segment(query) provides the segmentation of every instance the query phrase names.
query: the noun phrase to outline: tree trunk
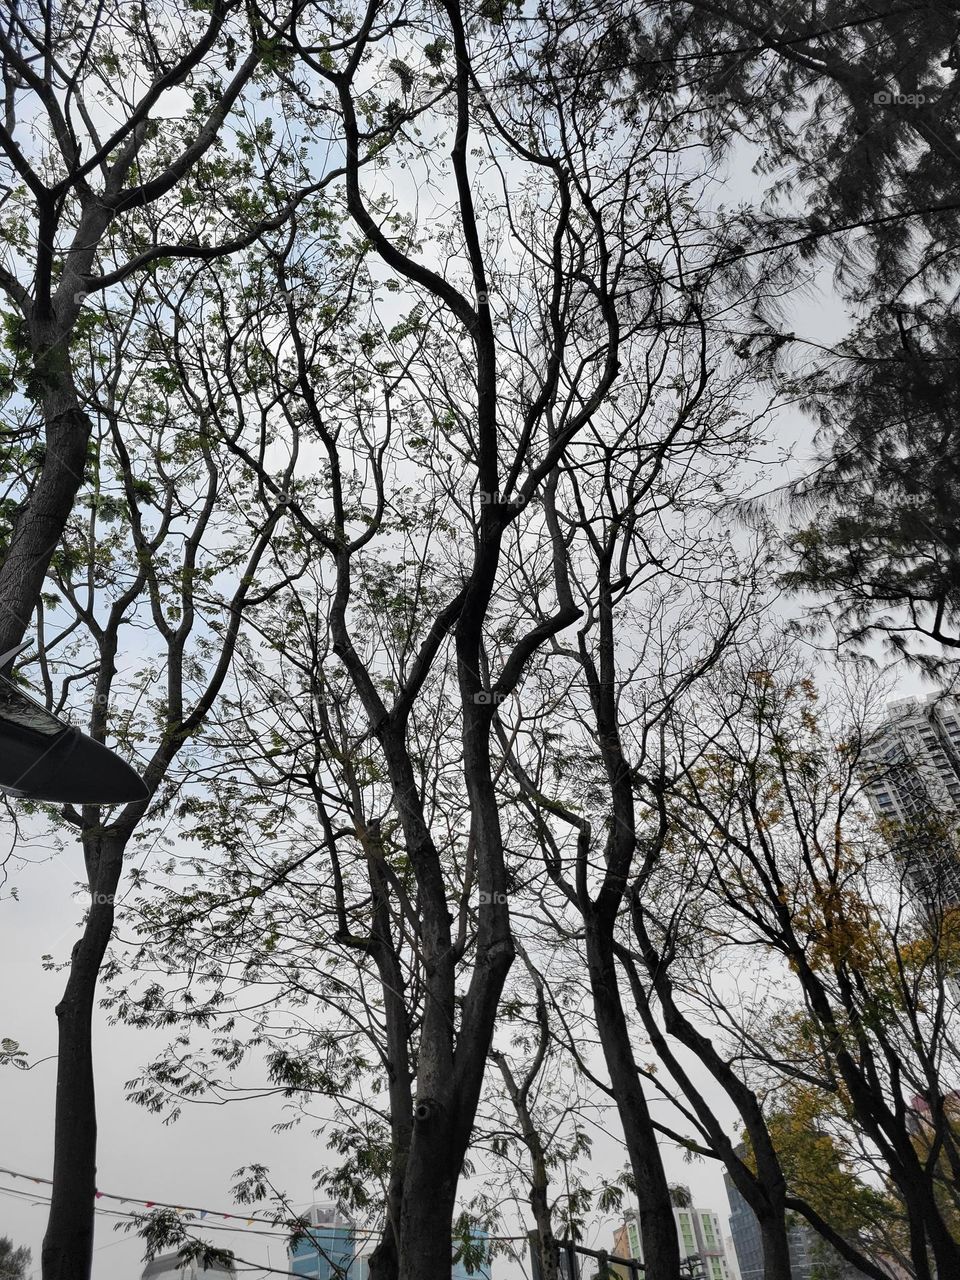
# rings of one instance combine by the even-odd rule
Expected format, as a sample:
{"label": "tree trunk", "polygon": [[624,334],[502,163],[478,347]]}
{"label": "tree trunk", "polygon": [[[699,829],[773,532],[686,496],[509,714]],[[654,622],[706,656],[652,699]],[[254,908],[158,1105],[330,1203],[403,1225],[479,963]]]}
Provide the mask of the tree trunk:
{"label": "tree trunk", "polygon": [[398,1220],[402,1199],[402,1181],[392,1172],[388,1196],[383,1232],[368,1261],[368,1280],[397,1280],[399,1268],[399,1253],[397,1236],[394,1224]]}
{"label": "tree trunk", "polygon": [[[900,1192],[908,1214],[912,1260],[917,1280],[931,1280],[928,1248],[933,1256],[937,1280],[960,1275],[960,1246],[948,1230],[933,1191],[931,1179],[899,1115],[892,1110],[876,1081],[877,1074],[872,1062],[869,1042],[861,1035],[859,1043],[859,1062],[844,1044],[843,1036],[838,1030],[830,1000],[819,978],[806,961],[802,948],[796,946],[792,951],[810,1007],[824,1031],[840,1046],[835,1053],[836,1067],[849,1092],[855,1119],[883,1154],[893,1181]],[[882,1024],[873,1028],[888,1061],[895,1056],[895,1047],[882,1034]],[[859,1016],[855,1001],[848,996],[844,1008],[845,1016]]]}
{"label": "tree trunk", "polygon": [[374,905],[373,935],[375,940],[374,952],[383,994],[388,1059],[387,1068],[390,1101],[391,1147],[391,1165],[382,1235],[369,1260],[368,1280],[397,1280],[399,1269],[399,1236],[405,1175],[412,1133],[412,1081],[409,1048],[410,1028],[405,998],[406,984],[391,925],[389,910],[390,886],[382,865],[383,850],[378,826],[367,829],[366,839],[372,855],[369,860],[369,876]]}
{"label": "tree trunk", "polygon": [[757,1215],[763,1254],[763,1270],[764,1280],[793,1280],[789,1250],[789,1240],[784,1224],[784,1217],[770,1214]]}
{"label": "tree trunk", "polygon": [[424,1116],[418,1106],[406,1173],[401,1221],[399,1260],[399,1280],[450,1280],[452,1265],[452,1222],[460,1174],[467,1143],[455,1124],[451,1124],[447,1107],[439,1099],[432,1099],[429,1114]]}
{"label": "tree trunk", "polygon": [[78,405],[69,358],[56,343],[35,359],[35,376],[43,381],[46,388],[41,401],[46,430],[44,458],[37,482],[16,518],[6,557],[0,567],[0,654],[20,643],[39,600],[50,559],[62,535],[82,481],[91,429],[90,420]]}
{"label": "tree trunk", "polygon": [[526,1088],[533,1083],[542,1064],[548,1030],[542,990],[538,987],[538,1019],[541,1029],[541,1040],[537,1059],[523,1089],[519,1088],[505,1056],[497,1051],[491,1051],[491,1057],[499,1066],[508,1093],[517,1114],[524,1143],[527,1147],[531,1162],[529,1200],[536,1227],[536,1245],[540,1268],[540,1280],[559,1280],[559,1258],[549,1205],[549,1178],[545,1150],[538,1130],[528,1106]]}
{"label": "tree trunk", "polygon": [[915,1280],[933,1280],[930,1264],[922,1213],[918,1209],[913,1196],[905,1193],[901,1190],[907,1210],[907,1216],[910,1247],[910,1258],[915,1276]]}
{"label": "tree trunk", "polygon": [[[931,1184],[919,1185],[919,1180],[908,1188],[900,1181],[899,1188],[907,1207],[909,1223],[912,1261],[918,1280],[926,1280],[931,1274],[939,1280],[960,1276],[960,1247],[945,1224]],[[931,1269],[929,1260],[931,1254],[935,1265]]]}
{"label": "tree trunk", "polygon": [[43,1241],[41,1262],[42,1280],[88,1280],[91,1272],[95,1209],[97,1129],[91,1037],[93,1007],[100,966],[111,936],[114,917],[114,896],[121,872],[126,838],[97,828],[83,834],[92,902],[83,933],[73,949],[68,980],[56,1012],[59,1026],[59,1046],[57,1070],[53,1183],[47,1230]]}
{"label": "tree trunk", "polygon": [[612,942],[597,926],[596,921],[587,919],[586,949],[593,1002],[601,1043],[623,1130],[636,1186],[645,1265],[645,1280],[680,1280],[679,1245],[667,1180],[633,1053],[618,984]]}
{"label": "tree trunk", "polygon": [[[441,1020],[442,1002],[428,1002],[421,1037],[417,1074],[418,1090],[411,1141],[405,1170],[400,1225],[399,1280],[450,1280],[452,1259],[452,1222],[459,1180],[471,1136],[492,1036],[496,1011],[514,951],[495,944],[479,949],[469,991],[463,1002],[463,1017],[455,1051],[451,1053],[451,1028]],[[452,975],[443,971],[453,962],[448,955],[427,968],[426,986],[435,985],[439,991],[452,990]]]}
{"label": "tree trunk", "polygon": [[559,1252],[553,1229],[547,1196],[548,1183],[545,1161],[541,1158],[535,1160],[531,1183],[529,1200],[535,1220],[541,1280],[559,1280]]}
{"label": "tree trunk", "polygon": [[[473,1128],[499,1000],[513,956],[512,948],[494,944],[478,950],[475,969],[463,1007],[463,1016],[455,1051],[451,1053],[451,1027],[441,1021],[442,1002],[428,1002],[421,1036],[417,1076],[418,1090],[411,1141],[405,1170],[400,1225],[399,1280],[450,1280],[452,1259],[452,1221],[460,1175]],[[426,968],[426,985],[435,984],[439,991],[452,990],[452,976],[443,972],[452,962],[449,956]]]}
{"label": "tree trunk", "polygon": [[764,1280],[792,1280],[786,1219],[786,1182],[756,1095],[720,1055],[709,1038],[703,1035],[677,1005],[669,972],[647,931],[640,897],[640,885],[635,885],[632,894],[632,916],[634,929],[653,988],[658,995],[667,1032],[677,1038],[707,1068],[737,1108],[753,1150],[757,1168],[755,1175],[747,1168],[710,1105],[676,1057],[658,1025],[649,998],[630,953],[614,944],[614,953],[619,956],[627,972],[635,1004],[659,1061],[666,1066],[696,1113],[718,1157],[722,1160],[732,1181],[758,1220],[763,1248]]}

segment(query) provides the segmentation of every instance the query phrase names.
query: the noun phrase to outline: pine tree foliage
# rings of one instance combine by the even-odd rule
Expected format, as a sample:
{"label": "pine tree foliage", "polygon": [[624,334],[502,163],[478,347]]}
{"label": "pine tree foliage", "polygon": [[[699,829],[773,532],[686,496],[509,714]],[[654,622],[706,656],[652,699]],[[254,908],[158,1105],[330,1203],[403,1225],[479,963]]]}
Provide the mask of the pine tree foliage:
{"label": "pine tree foliage", "polygon": [[960,321],[945,305],[932,303],[924,307],[878,310],[857,336],[843,344],[827,371],[815,373],[806,386],[810,404],[823,424],[821,466],[793,494],[796,513],[810,512],[810,520],[794,529],[789,542],[797,560],[787,579],[790,587],[827,594],[827,602],[816,611],[820,618],[832,618],[845,638],[859,643],[872,634],[882,635],[896,651],[909,653],[929,669],[941,670],[944,660],[911,644],[916,632],[954,653],[960,646],[960,565],[957,548],[960,523],[960,439],[957,428]]}
{"label": "pine tree foliage", "polygon": [[31,1249],[21,1246],[17,1248],[7,1236],[0,1236],[0,1276],[5,1280],[26,1280],[31,1260]]}
{"label": "pine tree foliage", "polygon": [[[673,98],[687,131],[693,121],[715,153],[753,158],[765,192],[757,206],[717,218],[718,252],[742,263],[775,262],[784,280],[799,284],[804,264],[825,254],[835,265],[837,287],[850,308],[852,333],[799,389],[822,426],[819,464],[795,494],[797,526],[789,541],[796,558],[786,582],[826,599],[818,614],[837,623],[841,639],[856,644],[875,632],[928,667],[943,668],[926,641],[956,649],[955,481],[957,448],[954,418],[958,324],[953,296],[960,245],[958,70],[957,5],[923,3],[737,3],[691,0],[682,5],[636,6],[626,27],[608,24],[611,76],[640,101],[666,94]],[[768,311],[761,326],[771,357],[795,341]],[[772,360],[773,379],[791,392],[797,387]]]}

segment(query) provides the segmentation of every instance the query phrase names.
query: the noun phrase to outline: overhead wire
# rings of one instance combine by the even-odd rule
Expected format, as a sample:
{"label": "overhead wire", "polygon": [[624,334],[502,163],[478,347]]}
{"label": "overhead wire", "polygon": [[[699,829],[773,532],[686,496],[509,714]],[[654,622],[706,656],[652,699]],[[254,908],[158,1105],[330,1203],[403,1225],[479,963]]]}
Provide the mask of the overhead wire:
{"label": "overhead wire", "polygon": [[[293,1225],[285,1229],[276,1229],[281,1226],[276,1219],[247,1215],[243,1212],[226,1213],[222,1211],[107,1192],[98,1189],[95,1193],[98,1201],[104,1199],[141,1206],[148,1209],[171,1209],[180,1214],[197,1214],[197,1218],[187,1218],[191,1226],[202,1226],[213,1230],[238,1232],[265,1237],[289,1239]],[[51,1197],[47,1194],[14,1187],[0,1185],[0,1193],[49,1205]],[[47,1187],[53,1186],[51,1179],[0,1167],[0,1174]],[[336,1234],[342,1227],[309,1224],[306,1220],[297,1215],[297,1220],[311,1236]],[[133,1211],[115,1210],[96,1203],[94,1208],[97,1214],[130,1220],[138,1215]],[[500,1236],[486,1235],[490,1243],[526,1241],[527,1235],[512,1235]],[[380,1230],[350,1226],[355,1237],[379,1238]],[[269,1230],[249,1229],[260,1225],[273,1228]]]}

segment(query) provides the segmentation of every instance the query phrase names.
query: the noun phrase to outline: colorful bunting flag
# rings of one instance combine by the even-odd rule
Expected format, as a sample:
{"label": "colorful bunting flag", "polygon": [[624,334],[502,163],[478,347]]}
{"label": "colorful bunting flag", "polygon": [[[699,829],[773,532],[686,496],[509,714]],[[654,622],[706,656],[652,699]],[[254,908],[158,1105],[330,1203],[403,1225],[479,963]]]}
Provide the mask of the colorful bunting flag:
{"label": "colorful bunting flag", "polygon": [[[103,1192],[95,1188],[95,1199],[98,1201],[105,1198],[124,1204],[142,1205],[149,1210],[157,1207],[173,1209],[177,1214],[196,1215],[202,1220],[210,1216],[220,1216],[224,1221],[241,1220],[239,1216],[196,1207],[175,1206],[166,1202],[158,1202],[130,1197],[123,1197]],[[0,1174],[5,1174],[12,1178],[21,1178],[37,1185],[53,1185],[50,1179],[36,1177],[0,1167]],[[247,1226],[252,1226],[260,1222],[273,1226],[277,1224],[266,1218],[249,1217],[244,1220]]]}

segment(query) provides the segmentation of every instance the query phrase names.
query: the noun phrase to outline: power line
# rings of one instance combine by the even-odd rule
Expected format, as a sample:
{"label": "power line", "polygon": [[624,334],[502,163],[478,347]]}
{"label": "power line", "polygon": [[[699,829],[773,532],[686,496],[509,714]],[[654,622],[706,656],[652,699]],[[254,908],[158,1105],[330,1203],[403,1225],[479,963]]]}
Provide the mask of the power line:
{"label": "power line", "polygon": [[[242,1213],[227,1213],[217,1210],[135,1197],[130,1195],[123,1196],[98,1190],[94,1193],[97,1200],[105,1199],[125,1203],[140,1205],[146,1208],[161,1208],[172,1209],[176,1212],[196,1214],[207,1226],[220,1225],[206,1221],[211,1217],[227,1220],[243,1221],[246,1225],[261,1224],[273,1227],[278,1227],[277,1219],[248,1216]],[[16,1178],[22,1178],[39,1185],[52,1186],[52,1180],[1,1167],[0,1173]],[[336,1227],[309,1226],[311,1234],[336,1232]],[[379,1235],[378,1231],[353,1228],[355,1233],[374,1237]],[[30,1196],[29,1192],[8,1188],[12,1193]],[[97,1212],[113,1212],[96,1205]],[[289,1235],[289,1232],[271,1233]],[[244,1230],[241,1226],[233,1230]]]}
{"label": "power line", "polygon": [[[180,1214],[197,1214],[197,1220],[189,1219],[191,1225],[203,1224],[204,1228],[289,1240],[293,1229],[309,1238],[327,1234],[334,1235],[345,1227],[312,1225],[302,1218],[292,1219],[288,1228],[277,1230],[281,1225],[276,1219],[253,1216],[247,1217],[242,1213],[225,1213],[215,1210],[104,1192],[97,1190],[95,1194],[98,1201],[103,1199],[142,1206],[149,1209],[171,1209]],[[45,1204],[51,1203],[49,1195],[18,1188],[0,1186],[0,1193]],[[0,1173],[47,1187],[52,1186],[51,1179],[0,1167]],[[95,1213],[129,1220],[135,1216],[133,1211],[114,1210],[95,1203]],[[349,1229],[355,1237],[380,1238],[379,1229],[358,1228],[349,1223]],[[484,1237],[491,1243],[527,1241],[527,1235],[488,1236]],[[274,1229],[267,1231],[247,1229],[260,1224]],[[231,1220],[237,1224],[228,1226],[223,1223]]]}
{"label": "power line", "polygon": [[[204,1229],[226,1232],[238,1232],[248,1236],[289,1239],[290,1231],[281,1231],[252,1230],[243,1225],[229,1225],[222,1222],[202,1220]],[[50,1205],[52,1199],[47,1195],[9,1187],[0,1186],[0,1195],[6,1195],[23,1200],[28,1200],[36,1204]],[[105,1208],[98,1205],[94,1207],[97,1214],[131,1222],[137,1216],[134,1212]],[[185,1221],[191,1226],[199,1226],[201,1220],[191,1219]]]}

